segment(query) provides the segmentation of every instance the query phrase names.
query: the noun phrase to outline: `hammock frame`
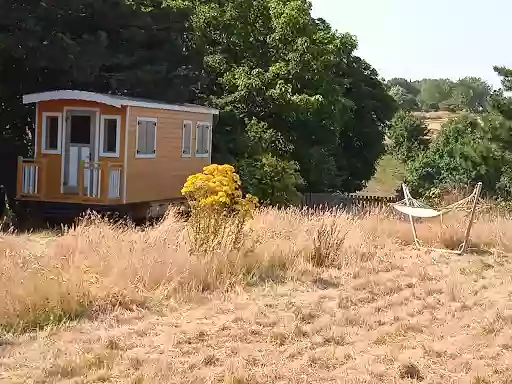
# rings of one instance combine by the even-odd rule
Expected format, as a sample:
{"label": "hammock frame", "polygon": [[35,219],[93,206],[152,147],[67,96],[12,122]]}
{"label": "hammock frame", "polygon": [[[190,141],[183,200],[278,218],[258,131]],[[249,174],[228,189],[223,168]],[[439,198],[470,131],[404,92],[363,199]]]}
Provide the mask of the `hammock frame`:
{"label": "hammock frame", "polygon": [[[468,199],[472,200],[470,216],[465,232],[464,238],[464,242],[455,250],[444,249],[422,246],[420,241],[418,238],[413,216],[412,214],[408,214],[414,240],[415,246],[420,249],[444,252],[452,253],[462,255],[468,250],[470,239],[471,230],[474,222],[474,218],[477,206],[480,196],[482,188],[482,183],[478,182],[472,194],[467,198],[460,201],[462,202]],[[408,187],[402,183],[402,187],[404,194],[406,206],[411,207],[410,203],[412,198],[410,195]],[[441,223],[442,226],[442,217],[445,212],[457,209],[460,204],[460,202],[458,202],[440,211]]]}

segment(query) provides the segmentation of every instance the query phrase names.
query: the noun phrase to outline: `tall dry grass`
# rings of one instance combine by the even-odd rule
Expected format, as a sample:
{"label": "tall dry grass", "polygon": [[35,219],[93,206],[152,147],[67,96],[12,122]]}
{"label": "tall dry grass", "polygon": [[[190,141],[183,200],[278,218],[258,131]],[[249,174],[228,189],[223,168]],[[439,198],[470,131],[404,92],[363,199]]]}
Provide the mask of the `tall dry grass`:
{"label": "tall dry grass", "polygon": [[[212,242],[200,252],[188,234],[187,225],[174,211],[170,211],[164,220],[154,227],[140,228],[112,223],[91,216],[75,228],[53,238],[42,238],[35,235],[20,235],[8,234],[0,236],[0,328],[9,332],[21,332],[84,317],[94,317],[121,307],[129,310],[139,308],[157,308],[171,299],[182,300],[213,291],[225,291],[246,285],[297,278],[318,268],[336,268],[352,273],[362,267],[376,265],[375,261],[390,259],[402,248],[412,244],[412,236],[408,222],[377,211],[358,217],[351,216],[341,212],[314,212],[291,209],[284,210],[262,209],[241,230],[238,222],[227,222],[209,238],[207,232],[200,240]],[[473,246],[503,252],[512,252],[512,221],[500,215],[480,214],[473,228]],[[435,222],[418,223],[418,235],[428,244],[454,248],[461,242],[466,224],[462,217],[456,215],[445,218],[443,232],[439,231],[439,224]]]}

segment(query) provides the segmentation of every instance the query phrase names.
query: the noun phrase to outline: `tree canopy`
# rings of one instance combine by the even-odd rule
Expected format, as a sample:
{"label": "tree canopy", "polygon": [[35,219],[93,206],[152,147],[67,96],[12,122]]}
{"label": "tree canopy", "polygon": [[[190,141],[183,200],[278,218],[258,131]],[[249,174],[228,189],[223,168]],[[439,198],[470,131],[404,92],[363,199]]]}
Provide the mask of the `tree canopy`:
{"label": "tree canopy", "polygon": [[493,91],[491,86],[485,81],[477,77],[465,77],[455,81],[448,79],[424,79],[417,81],[411,81],[401,78],[394,78],[387,81],[387,87],[389,92],[397,101],[401,109],[408,110],[416,110],[429,111],[446,110],[476,112],[485,112],[488,108],[488,103]]}
{"label": "tree canopy", "polygon": [[[470,114],[462,115],[445,123],[439,135],[432,143],[426,151],[420,153],[408,167],[407,178],[413,189],[425,194],[432,189],[447,186],[474,184],[479,181],[483,182],[484,189],[488,194],[507,199],[512,198],[512,104],[509,98],[499,92],[493,94],[489,101],[489,112],[478,115]],[[505,89],[510,85],[509,80],[512,76],[512,72],[504,68],[496,68],[497,72],[503,77],[503,85]]]}
{"label": "tree canopy", "polygon": [[87,0],[56,0],[49,2],[21,0],[7,0],[0,3],[0,98],[2,105],[0,112],[0,124],[4,129],[2,137],[10,143],[23,141],[27,128],[32,126],[30,119],[33,111],[21,105],[21,96],[26,93],[58,89],[76,89],[151,97],[164,100],[184,101],[193,99],[194,71],[198,69],[191,40],[193,36],[191,25],[187,21],[191,16],[191,9],[185,7],[173,8],[154,2],[149,12],[142,9],[147,5],[139,1],[128,4],[123,0],[107,0],[103,1]]}
{"label": "tree canopy", "polygon": [[[373,175],[375,162],[383,150],[382,142],[385,122],[392,117],[395,106],[373,68],[354,54],[357,44],[353,36],[336,32],[325,21],[312,18],[310,14],[310,3],[305,0],[286,1],[282,0],[214,0],[200,6],[194,24],[205,53],[205,66],[210,82],[202,90],[207,100],[224,111],[216,135],[216,157],[222,161],[245,161],[249,140],[246,121],[257,121],[268,139],[263,152],[289,163],[289,170],[299,169],[304,189],[311,191],[343,190],[356,191]],[[230,137],[228,148],[223,137]]]}
{"label": "tree canopy", "polygon": [[248,190],[273,203],[295,202],[300,191],[358,190],[373,176],[376,161],[383,151],[384,127],[395,111],[396,104],[371,66],[355,54],[357,42],[354,36],[333,30],[326,21],[311,17],[311,4],[306,0],[104,0],[56,0],[44,3],[25,0],[7,0],[0,3],[0,96],[1,103],[0,120],[3,130],[0,140],[5,145],[19,142],[20,152],[27,150],[27,128],[32,129],[31,110],[21,105],[21,95],[25,93],[66,88],[140,96],[171,102],[199,102],[219,107],[222,111],[214,136],[214,161],[233,164],[238,168]]}
{"label": "tree canopy", "polygon": [[426,125],[422,119],[413,115],[409,112],[401,110],[396,113],[389,125],[387,132],[387,136],[390,141],[389,150],[392,155],[397,159],[404,163],[407,163],[419,155],[419,152],[424,150],[428,144],[427,136],[428,134]]}

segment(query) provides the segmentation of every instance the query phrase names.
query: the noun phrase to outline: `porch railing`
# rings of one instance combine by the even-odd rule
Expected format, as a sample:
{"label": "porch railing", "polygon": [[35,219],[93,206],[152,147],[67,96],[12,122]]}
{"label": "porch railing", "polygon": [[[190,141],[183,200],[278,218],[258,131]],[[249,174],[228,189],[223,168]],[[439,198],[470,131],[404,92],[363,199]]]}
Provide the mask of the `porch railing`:
{"label": "porch railing", "polygon": [[80,164],[79,179],[79,195],[86,198],[98,201],[120,200],[122,197],[123,173],[123,163],[99,162],[86,162],[82,161]]}
{"label": "porch railing", "polygon": [[28,197],[39,197],[44,194],[45,180],[44,174],[45,168],[45,160],[41,159],[37,160],[33,159],[24,159],[18,156],[17,195],[19,197],[23,196]]}
{"label": "porch railing", "polygon": [[107,169],[108,171],[108,199],[120,199],[121,197],[122,173],[123,169],[121,164],[113,164],[109,164]]}

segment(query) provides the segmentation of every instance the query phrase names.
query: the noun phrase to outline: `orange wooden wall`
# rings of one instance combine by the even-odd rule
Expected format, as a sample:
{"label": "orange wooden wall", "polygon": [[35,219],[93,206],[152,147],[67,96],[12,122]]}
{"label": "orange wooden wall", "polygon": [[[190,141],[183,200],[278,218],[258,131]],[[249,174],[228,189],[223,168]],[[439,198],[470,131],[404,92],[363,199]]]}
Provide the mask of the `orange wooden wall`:
{"label": "orange wooden wall", "polygon": [[[181,198],[181,189],[188,176],[195,173],[201,172],[204,166],[210,163],[210,158],[195,157],[195,151],[196,121],[213,123],[213,115],[206,114],[133,107],[129,107],[129,124],[127,168],[127,202],[154,201]],[[157,118],[157,135],[156,157],[148,159],[135,157],[136,151],[136,137],[137,117]],[[182,158],[182,129],[184,120],[192,121],[192,156],[188,158]]]}

